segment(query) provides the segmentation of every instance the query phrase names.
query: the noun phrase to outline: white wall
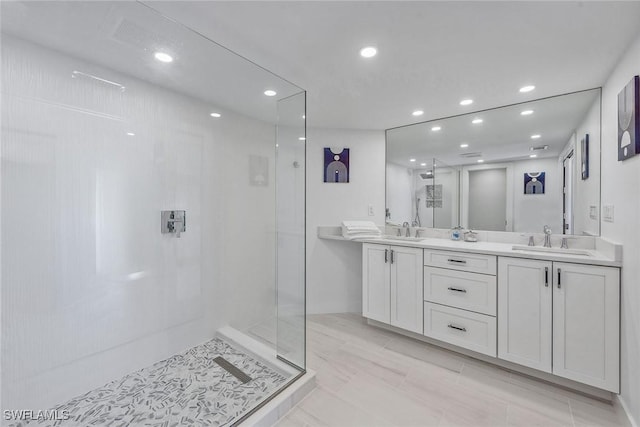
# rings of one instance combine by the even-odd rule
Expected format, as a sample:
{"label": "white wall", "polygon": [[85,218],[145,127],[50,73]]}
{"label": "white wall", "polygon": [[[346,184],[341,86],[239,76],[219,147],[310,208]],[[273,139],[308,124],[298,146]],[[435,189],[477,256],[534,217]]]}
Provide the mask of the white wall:
{"label": "white wall", "polygon": [[[361,312],[362,262],[362,245],[358,243],[317,239],[317,226],[337,226],[344,220],[370,220],[379,225],[384,225],[385,151],[384,131],[362,131],[315,129],[308,129],[307,136],[307,313],[318,313],[343,312]],[[323,147],[350,147],[350,183],[323,183]],[[373,205],[375,216],[368,216],[368,205]]]}
{"label": "white wall", "polygon": [[640,74],[640,37],[638,37],[614,69],[603,88],[602,111],[602,205],[614,205],[614,223],[602,222],[602,236],[623,244],[622,290],[621,295],[622,312],[621,319],[621,368],[621,398],[629,413],[635,420],[636,425],[640,425],[640,265],[637,258],[640,251],[640,229],[637,225],[640,211],[640,154],[623,162],[617,162],[617,94],[634,76]]}
{"label": "white wall", "polygon": [[[601,167],[600,163],[601,159],[600,145],[600,99],[597,99],[587,114],[584,121],[576,130],[576,145],[575,149],[576,157],[576,174],[574,192],[574,233],[579,235],[584,234],[598,235],[600,233],[599,226],[599,214],[594,218],[590,218],[590,206],[600,207],[600,171]],[[582,180],[581,175],[581,164],[582,154],[581,141],[587,133],[589,136],[589,176],[587,180]]]}
{"label": "white wall", "polygon": [[[251,324],[275,321],[275,268],[274,127],[221,109],[223,117],[217,121],[208,116],[212,106],[96,65],[3,35],[2,46],[2,317],[2,408],[44,409],[210,338],[218,327],[228,323],[241,328]],[[164,209],[186,209],[187,229],[180,239],[160,234],[160,211]],[[270,186],[257,187],[249,185],[249,154],[268,157]],[[125,85],[125,92],[90,79],[71,79],[71,70],[82,70]]]}

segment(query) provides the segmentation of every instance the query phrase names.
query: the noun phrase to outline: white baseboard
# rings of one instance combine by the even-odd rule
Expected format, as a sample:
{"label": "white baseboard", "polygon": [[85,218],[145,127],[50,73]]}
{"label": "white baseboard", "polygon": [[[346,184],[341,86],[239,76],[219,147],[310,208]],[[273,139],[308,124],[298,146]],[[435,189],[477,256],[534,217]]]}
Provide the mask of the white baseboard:
{"label": "white baseboard", "polygon": [[634,418],[627,403],[626,402],[620,395],[616,395],[616,399],[618,403],[624,412],[629,422],[632,427],[640,427],[639,425]]}

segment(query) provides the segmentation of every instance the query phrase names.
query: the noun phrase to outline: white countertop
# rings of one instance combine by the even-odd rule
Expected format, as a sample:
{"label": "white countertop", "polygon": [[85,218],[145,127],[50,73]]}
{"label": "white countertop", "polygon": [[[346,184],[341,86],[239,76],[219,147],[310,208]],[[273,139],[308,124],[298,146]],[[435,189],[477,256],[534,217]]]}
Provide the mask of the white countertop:
{"label": "white countertop", "polygon": [[[318,227],[318,237],[322,239],[338,240],[365,243],[387,244],[389,245],[444,250],[459,252],[476,253],[519,258],[535,259],[560,262],[567,262],[594,265],[622,267],[621,249],[618,245],[604,241],[599,244],[597,241],[594,249],[579,249],[586,255],[550,252],[537,252],[525,250],[513,250],[514,245],[523,248],[524,246],[515,242],[494,242],[482,241],[474,242],[454,241],[449,239],[426,237],[418,241],[405,241],[392,236],[383,236],[379,238],[369,238],[354,240],[348,240],[338,233],[339,227]],[[563,250],[559,248],[552,248],[559,252]]]}

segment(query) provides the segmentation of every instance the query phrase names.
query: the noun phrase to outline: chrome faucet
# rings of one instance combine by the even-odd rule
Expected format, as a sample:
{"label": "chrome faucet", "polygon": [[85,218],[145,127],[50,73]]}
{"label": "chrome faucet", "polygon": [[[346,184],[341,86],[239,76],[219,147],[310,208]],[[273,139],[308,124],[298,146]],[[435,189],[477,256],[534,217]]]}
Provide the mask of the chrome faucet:
{"label": "chrome faucet", "polygon": [[551,236],[552,232],[548,225],[545,225],[543,229],[545,235],[544,242],[544,247],[551,248]]}
{"label": "chrome faucet", "polygon": [[410,226],[408,222],[404,222],[402,226],[404,228],[406,228],[405,236],[408,237],[410,237]]}

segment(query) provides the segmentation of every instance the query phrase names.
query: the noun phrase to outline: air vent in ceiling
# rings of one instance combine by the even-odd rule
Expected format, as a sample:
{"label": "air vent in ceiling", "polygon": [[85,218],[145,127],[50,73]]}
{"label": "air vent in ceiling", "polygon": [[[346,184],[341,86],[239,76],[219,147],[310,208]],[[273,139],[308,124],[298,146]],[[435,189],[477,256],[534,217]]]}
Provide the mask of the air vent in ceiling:
{"label": "air vent in ceiling", "polygon": [[464,153],[460,154],[461,157],[468,158],[472,158],[481,157],[483,153],[479,152],[470,152],[468,153]]}
{"label": "air vent in ceiling", "polygon": [[540,146],[534,146],[530,147],[530,151],[541,151],[546,150],[550,147],[547,145],[544,145]]}

